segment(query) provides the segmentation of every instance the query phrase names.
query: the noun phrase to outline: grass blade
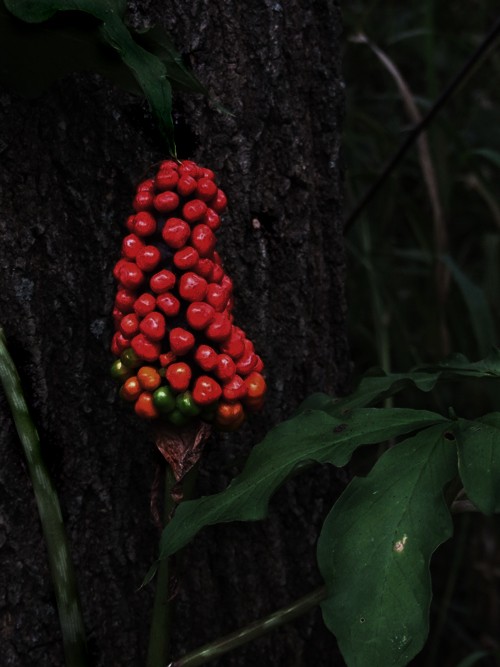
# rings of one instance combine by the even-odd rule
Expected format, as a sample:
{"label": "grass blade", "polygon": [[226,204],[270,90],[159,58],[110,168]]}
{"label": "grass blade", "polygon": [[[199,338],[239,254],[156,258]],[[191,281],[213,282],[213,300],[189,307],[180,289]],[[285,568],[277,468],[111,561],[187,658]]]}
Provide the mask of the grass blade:
{"label": "grass blade", "polygon": [[80,608],[73,565],[71,559],[59,502],[56,491],[41,457],[40,443],[37,431],[30,417],[23,394],[19,377],[12,359],[7,349],[3,330],[0,326],[0,381],[4,390],[26,458],[36,500],[48,553],[49,567],[56,597],[67,667],[85,667],[87,663],[87,656],[84,626]]}

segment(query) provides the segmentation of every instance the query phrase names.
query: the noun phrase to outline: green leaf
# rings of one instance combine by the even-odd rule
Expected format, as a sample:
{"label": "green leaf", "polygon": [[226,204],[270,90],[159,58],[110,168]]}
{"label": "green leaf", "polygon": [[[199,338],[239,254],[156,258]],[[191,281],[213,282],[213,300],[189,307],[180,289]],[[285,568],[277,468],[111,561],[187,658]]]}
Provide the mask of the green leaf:
{"label": "green leaf", "polygon": [[172,114],[171,84],[168,79],[165,66],[157,56],[147,51],[136,42],[122,20],[124,3],[120,0],[4,0],[6,6],[17,18],[29,22],[39,22],[49,19],[57,10],[77,10],[85,12],[100,20],[102,24],[100,31],[105,40],[118,52],[122,60],[132,72],[145,95],[158,122],[160,129],[168,144],[171,154],[176,155]]}
{"label": "green leaf", "polygon": [[346,464],[357,447],[361,445],[377,443],[446,420],[436,413],[425,411],[397,409],[368,409],[354,410],[340,419],[320,411],[308,410],[274,428],[259,445],[253,449],[241,474],[235,478],[227,489],[221,493],[181,503],[169,525],[164,529],[160,546],[160,558],[164,558],[176,552],[189,542],[203,527],[223,522],[257,520],[266,517],[270,497],[289,475],[305,462],[330,463],[339,467]]}
{"label": "green leaf", "polygon": [[500,152],[491,149],[485,148],[483,149],[478,149],[472,152],[472,154],[481,156],[487,159],[493,164],[498,167],[500,167]]}
{"label": "green leaf", "polygon": [[102,21],[106,21],[110,14],[116,14],[120,17],[122,17],[126,9],[127,4],[126,0],[4,0],[5,5],[13,15],[22,20],[31,23],[35,23],[45,21],[59,11],[68,11],[77,10],[91,14]]}
{"label": "green leaf", "polygon": [[75,573],[56,489],[42,458],[40,442],[37,430],[30,416],[16,368],[7,348],[3,330],[0,326],[0,385],[4,391],[26,459],[47,550],[49,569],[53,585],[58,610],[66,662],[73,667],[84,667],[88,664],[84,623],[79,600]]}
{"label": "green leaf", "polygon": [[470,279],[449,256],[445,256],[441,259],[448,267],[455,281],[461,292],[469,313],[469,323],[472,328],[477,342],[478,350],[480,354],[487,354],[495,342],[496,338],[495,326],[493,320],[490,308],[484,292],[481,288],[474,284]]}
{"label": "green leaf", "polygon": [[463,485],[468,497],[477,508],[487,516],[500,511],[500,413],[491,413],[473,421],[469,421],[462,419],[458,420],[459,429],[457,433],[459,460],[459,470]]}
{"label": "green leaf", "polygon": [[373,404],[411,387],[427,392],[432,390],[438,381],[445,380],[456,380],[463,377],[472,378],[500,378],[500,352],[499,348],[493,348],[490,354],[486,358],[476,362],[470,362],[465,356],[460,354],[454,355],[441,363],[430,366],[421,366],[408,373],[388,374],[380,369],[371,370],[363,377],[355,391],[351,394],[344,398],[330,403],[325,398],[320,408],[332,414],[340,415],[344,411],[354,408]]}
{"label": "green leaf", "polygon": [[477,664],[481,660],[491,655],[485,651],[475,651],[465,658],[458,663],[457,667],[472,667]]}
{"label": "green leaf", "polygon": [[452,521],[443,496],[443,486],[456,475],[456,450],[453,443],[445,437],[447,424],[439,424],[423,431],[390,449],[380,458],[366,478],[353,480],[332,509],[324,524],[318,544],[318,563],[327,586],[328,598],[321,604],[325,623],[337,638],[340,649],[349,667],[403,667],[421,648],[428,633],[428,615],[431,596],[429,562],[434,549],[452,535]]}

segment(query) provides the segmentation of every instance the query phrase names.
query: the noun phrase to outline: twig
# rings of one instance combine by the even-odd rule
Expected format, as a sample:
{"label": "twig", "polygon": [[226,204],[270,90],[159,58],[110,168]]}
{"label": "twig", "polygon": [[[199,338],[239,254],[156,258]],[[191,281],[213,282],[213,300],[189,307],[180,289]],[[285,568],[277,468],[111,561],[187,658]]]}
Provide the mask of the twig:
{"label": "twig", "polygon": [[459,87],[472,73],[475,66],[491,47],[500,33],[500,16],[493,27],[476,50],[451,81],[421,121],[410,131],[405,140],[393,156],[387,163],[374,183],[357,204],[345,221],[344,232],[348,230],[377,193],[406,153],[425,128],[429,125],[437,114],[453,95]]}
{"label": "twig", "polygon": [[304,614],[319,604],[326,596],[326,587],[322,586],[291,604],[278,610],[272,614],[257,621],[220,639],[206,645],[169,664],[168,667],[197,667],[255,639],[260,637],[280,626],[287,623]]}
{"label": "twig", "polygon": [[50,574],[55,591],[67,667],[85,667],[87,663],[87,655],[84,625],[77,590],[76,579],[70,554],[57,493],[42,459],[38,433],[30,417],[18,374],[6,347],[4,333],[0,326],[0,380],[5,392],[25,455],[38,509],[48,556]]}

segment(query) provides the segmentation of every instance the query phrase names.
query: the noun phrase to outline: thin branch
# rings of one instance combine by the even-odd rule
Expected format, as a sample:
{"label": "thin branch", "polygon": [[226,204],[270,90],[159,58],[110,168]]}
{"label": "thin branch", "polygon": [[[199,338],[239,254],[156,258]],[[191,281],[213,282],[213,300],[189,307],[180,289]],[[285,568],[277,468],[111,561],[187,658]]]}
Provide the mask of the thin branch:
{"label": "thin branch", "polygon": [[326,596],[326,587],[322,586],[311,593],[297,600],[293,603],[223,638],[206,645],[169,664],[168,667],[196,667],[219,657],[227,652],[245,644],[268,633],[278,627],[291,621],[307,612],[318,605]]}
{"label": "thin branch", "polygon": [[377,193],[406,153],[425,128],[430,124],[437,114],[450,99],[460,86],[467,80],[482,57],[487,55],[488,50],[493,46],[500,33],[500,16],[491,30],[476,50],[451,81],[438,98],[419,124],[412,129],[400,147],[382,170],[378,178],[357,204],[345,221],[344,232],[348,230]]}

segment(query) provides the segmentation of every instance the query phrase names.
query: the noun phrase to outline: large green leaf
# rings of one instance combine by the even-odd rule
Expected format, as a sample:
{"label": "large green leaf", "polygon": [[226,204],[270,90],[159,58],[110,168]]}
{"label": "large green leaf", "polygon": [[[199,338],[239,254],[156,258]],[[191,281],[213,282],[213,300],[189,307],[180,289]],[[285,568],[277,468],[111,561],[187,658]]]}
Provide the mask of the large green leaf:
{"label": "large green leaf", "polygon": [[325,521],[318,545],[318,563],[328,589],[328,596],[322,606],[325,623],[337,638],[340,649],[349,667],[403,667],[421,648],[428,633],[428,614],[431,597],[429,562],[434,549],[452,535],[452,522],[443,495],[443,487],[456,473],[456,450],[453,437],[447,438],[447,424],[440,424],[424,430],[387,451],[379,460],[366,478],[353,480],[337,502]]}
{"label": "large green leaf", "polygon": [[448,422],[443,417],[433,412],[401,409],[383,409],[366,408],[352,411],[341,419],[316,410],[308,410],[272,429],[261,443],[253,449],[241,474],[233,480],[229,487],[221,493],[181,503],[173,519],[163,532],[160,548],[160,558],[164,558],[176,552],[191,540],[203,527],[223,522],[257,520],[266,517],[270,497],[289,475],[305,462],[331,463],[337,466],[345,465],[356,448],[361,445],[377,443],[440,422]]}
{"label": "large green leaf", "polygon": [[457,435],[459,459],[459,470],[463,485],[468,497],[481,512],[488,515],[500,511],[500,413],[491,413],[474,421],[458,420],[459,428]]}
{"label": "large green leaf", "polygon": [[[438,364],[419,367],[408,373],[400,373],[388,374],[379,369],[370,371],[360,382],[355,391],[349,396],[329,404],[325,398],[321,408],[333,414],[340,414],[346,410],[379,402],[407,388],[416,388],[425,392],[431,391],[439,380],[457,380],[461,378],[493,378],[500,379],[500,352],[499,348],[493,348],[490,354],[486,358],[476,362],[471,362],[463,355],[457,354]],[[326,395],[320,394],[312,396],[319,397]],[[314,398],[316,402],[321,398]]]}
{"label": "large green leaf", "polygon": [[[183,64],[170,39],[160,28],[138,36],[144,46],[138,43],[123,22],[122,16],[126,7],[125,0],[4,0],[5,6],[17,18],[29,23],[39,23],[49,20],[56,12],[77,10],[92,16],[101,22],[99,31],[105,41],[118,52],[122,61],[130,71],[147,99],[172,152],[175,156],[174,128],[172,114],[171,80],[181,87],[206,94],[206,90]],[[94,67],[97,72],[115,75],[120,82],[125,82],[126,87],[131,87],[127,75],[108,57],[98,52],[99,47],[92,29],[81,31],[72,26],[68,34],[60,30],[55,32],[60,47],[70,47],[67,59],[64,52],[59,53],[59,60],[47,58],[46,50],[41,48],[46,63],[50,64],[49,73],[41,79],[50,81],[73,69],[88,69]],[[37,67],[23,61],[21,56],[20,71],[25,73],[31,70],[37,71]],[[75,39],[82,39],[83,54],[75,47]],[[36,36],[43,43],[45,35],[38,29]],[[34,88],[39,89],[42,84],[35,79]],[[9,81],[9,76],[4,70],[3,79]],[[150,45],[154,53],[143,47]],[[89,56],[88,63],[84,57]],[[14,58],[15,66],[18,58]]]}

